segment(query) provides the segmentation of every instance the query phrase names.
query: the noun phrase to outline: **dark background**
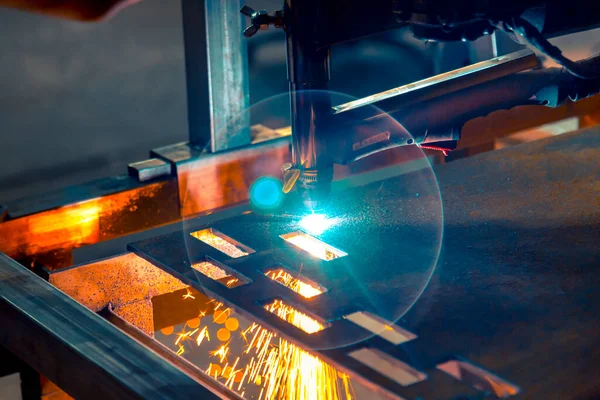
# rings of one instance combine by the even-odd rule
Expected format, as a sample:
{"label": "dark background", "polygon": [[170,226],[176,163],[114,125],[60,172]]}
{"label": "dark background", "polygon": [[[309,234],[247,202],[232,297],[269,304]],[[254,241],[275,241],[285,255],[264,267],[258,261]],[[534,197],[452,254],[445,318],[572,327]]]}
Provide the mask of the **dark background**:
{"label": "dark background", "polygon": [[[152,148],[187,140],[187,117],[180,1],[145,0],[108,21],[91,24],[66,21],[0,8],[0,203],[29,195],[104,176],[126,173],[126,163],[146,158]],[[470,46],[460,43],[427,45],[412,38],[404,29],[353,43],[338,45],[332,51],[332,89],[356,96],[364,96],[492,56],[489,38],[485,38]],[[258,34],[249,41],[251,99],[252,103],[287,90],[283,32],[272,29]],[[599,52],[597,31],[577,36],[577,40],[566,38],[563,42]],[[254,8],[278,9],[281,0],[247,1]]]}

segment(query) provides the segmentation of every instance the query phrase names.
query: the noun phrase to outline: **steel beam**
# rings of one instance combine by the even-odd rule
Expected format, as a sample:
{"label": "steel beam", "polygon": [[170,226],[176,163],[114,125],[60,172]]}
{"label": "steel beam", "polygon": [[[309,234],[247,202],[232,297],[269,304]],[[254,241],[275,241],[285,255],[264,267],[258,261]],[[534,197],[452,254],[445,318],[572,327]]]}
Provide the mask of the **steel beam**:
{"label": "steel beam", "polygon": [[191,146],[202,149],[207,148],[215,152],[250,144],[249,113],[243,113],[249,106],[248,74],[247,61],[247,48],[245,39],[242,34],[243,17],[239,11],[242,5],[242,0],[225,1],[221,0],[182,0],[183,25],[186,67],[189,133],[189,142]]}

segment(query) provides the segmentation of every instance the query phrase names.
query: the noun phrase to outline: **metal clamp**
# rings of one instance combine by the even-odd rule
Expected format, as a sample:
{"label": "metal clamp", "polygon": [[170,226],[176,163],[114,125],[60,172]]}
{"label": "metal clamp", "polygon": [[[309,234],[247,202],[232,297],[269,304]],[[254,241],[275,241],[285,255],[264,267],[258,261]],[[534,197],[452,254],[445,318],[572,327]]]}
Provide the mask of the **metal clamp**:
{"label": "metal clamp", "polygon": [[251,24],[243,32],[244,36],[251,37],[258,32],[259,29],[267,29],[271,25],[277,28],[283,27],[283,11],[281,10],[275,11],[274,15],[270,15],[267,10],[261,10],[257,11],[246,5],[241,8],[240,12],[244,15],[250,18]]}

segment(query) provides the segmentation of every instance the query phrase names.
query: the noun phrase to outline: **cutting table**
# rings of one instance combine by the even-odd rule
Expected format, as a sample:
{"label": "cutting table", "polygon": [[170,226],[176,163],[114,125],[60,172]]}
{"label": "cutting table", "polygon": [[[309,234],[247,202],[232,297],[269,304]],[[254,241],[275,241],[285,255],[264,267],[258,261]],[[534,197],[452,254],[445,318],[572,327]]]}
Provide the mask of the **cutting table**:
{"label": "cutting table", "polygon": [[[594,128],[490,152],[435,167],[444,205],[444,233],[440,257],[428,287],[409,312],[396,325],[413,336],[397,346],[379,336],[349,346],[316,351],[352,376],[361,376],[368,391],[409,399],[477,399],[490,396],[530,399],[592,399],[600,397],[600,351],[596,343],[600,324],[600,281],[599,266],[600,203],[600,128]],[[174,367],[159,351],[150,351],[144,340],[132,341],[124,332],[73,301],[40,278],[4,256],[0,260],[0,306],[5,317],[0,343],[75,397],[88,397],[92,394],[110,397],[185,398],[209,381]],[[132,243],[127,249],[199,290],[204,290],[171,261],[186,249],[176,244],[185,236],[175,233]],[[364,348],[374,349],[417,370],[426,377],[406,387],[346,355]],[[216,223],[223,230],[247,220],[261,225],[259,217],[243,214]],[[386,188],[391,191],[409,186],[408,174],[385,180]],[[285,335],[287,327],[271,318],[266,324]],[[450,375],[457,363],[462,363],[462,381]],[[226,295],[223,300],[244,307],[239,297]],[[183,227],[204,226],[201,219]],[[239,263],[242,274],[254,273]],[[89,373],[95,384],[80,378]],[[302,343],[302,336],[290,335],[291,339]],[[241,243],[257,239],[236,237]],[[207,395],[223,394],[212,388]]]}

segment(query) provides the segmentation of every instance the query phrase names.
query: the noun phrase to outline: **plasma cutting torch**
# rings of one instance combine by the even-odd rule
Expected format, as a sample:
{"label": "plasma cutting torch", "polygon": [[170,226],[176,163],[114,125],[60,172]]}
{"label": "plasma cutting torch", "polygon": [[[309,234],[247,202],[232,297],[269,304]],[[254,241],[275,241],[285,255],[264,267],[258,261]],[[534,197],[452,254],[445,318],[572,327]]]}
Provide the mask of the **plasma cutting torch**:
{"label": "plasma cutting torch", "polygon": [[[521,105],[539,105],[557,107],[569,99],[575,101],[598,93],[600,88],[600,56],[575,63],[563,56],[560,50],[549,43],[549,38],[600,26],[600,5],[582,0],[571,1],[509,0],[481,2],[474,0],[452,1],[371,0],[367,3],[357,0],[286,0],[283,9],[271,15],[266,10],[256,11],[245,5],[240,12],[250,18],[251,24],[243,33],[248,37],[271,25],[285,29],[287,40],[287,57],[291,112],[292,142],[292,162],[284,166],[284,191],[289,192],[295,185],[300,192],[305,206],[312,210],[320,209],[325,205],[331,187],[334,163],[345,164],[389,148],[406,145],[418,145],[448,151],[455,148],[462,126],[469,120],[502,109],[508,109]],[[439,41],[474,40],[497,29],[507,32],[517,40],[527,43],[558,63],[562,68],[532,69],[538,67],[538,60],[533,52],[526,50],[453,71],[345,104],[335,105],[315,93],[326,89],[330,76],[330,45],[397,28],[407,24],[416,38]],[[365,105],[375,105],[401,123],[406,130],[379,130],[377,124],[385,115],[365,117],[359,112]]]}

